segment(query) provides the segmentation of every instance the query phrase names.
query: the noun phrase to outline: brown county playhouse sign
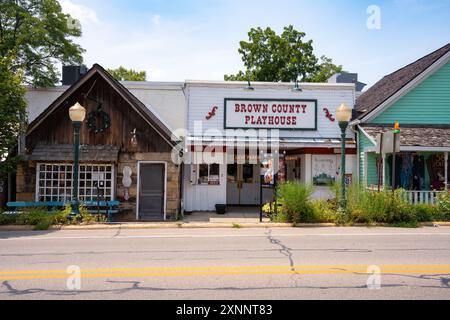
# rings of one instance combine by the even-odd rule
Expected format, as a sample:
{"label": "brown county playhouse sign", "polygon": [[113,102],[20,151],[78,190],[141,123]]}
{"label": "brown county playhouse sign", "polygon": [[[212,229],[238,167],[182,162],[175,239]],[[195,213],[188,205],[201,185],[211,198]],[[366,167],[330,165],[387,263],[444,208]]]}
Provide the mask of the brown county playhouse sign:
{"label": "brown county playhouse sign", "polygon": [[225,99],[225,129],[269,129],[292,130],[317,130],[317,100],[281,100],[261,99]]}

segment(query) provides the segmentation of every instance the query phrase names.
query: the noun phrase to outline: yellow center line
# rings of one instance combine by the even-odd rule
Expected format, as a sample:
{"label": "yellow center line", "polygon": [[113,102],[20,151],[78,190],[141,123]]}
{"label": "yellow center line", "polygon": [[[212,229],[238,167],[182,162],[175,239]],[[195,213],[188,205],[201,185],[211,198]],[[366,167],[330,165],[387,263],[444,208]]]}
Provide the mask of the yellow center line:
{"label": "yellow center line", "polygon": [[[368,274],[368,266],[345,265],[325,266],[320,266],[236,266],[206,267],[171,267],[165,268],[161,267],[145,268],[109,268],[87,269],[80,269],[80,276],[84,278],[130,277],[164,277],[187,276],[196,276],[259,275],[272,275],[313,274]],[[450,265],[386,265],[379,266],[381,274],[450,274]],[[0,280],[29,279],[55,279],[66,278],[71,275],[65,270],[18,270],[16,271],[4,271],[0,272]]]}

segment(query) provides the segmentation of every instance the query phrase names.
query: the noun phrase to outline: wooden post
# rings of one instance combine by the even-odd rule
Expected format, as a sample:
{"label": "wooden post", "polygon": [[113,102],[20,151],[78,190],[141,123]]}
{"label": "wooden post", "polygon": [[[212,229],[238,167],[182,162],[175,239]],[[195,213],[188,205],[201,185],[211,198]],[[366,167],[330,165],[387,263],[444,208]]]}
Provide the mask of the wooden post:
{"label": "wooden post", "polygon": [[392,168],[392,186],[392,191],[394,194],[396,183],[395,185],[396,179],[396,139],[397,135],[395,133],[393,139],[393,151]]}
{"label": "wooden post", "polygon": [[383,170],[382,171],[378,178],[378,192],[382,191],[381,190],[382,184],[384,188],[384,171],[385,165],[384,167],[384,162],[383,145],[383,132],[382,134],[381,132],[379,144],[380,143],[379,149],[380,147],[381,160],[382,162],[380,168],[379,166],[379,170]]}

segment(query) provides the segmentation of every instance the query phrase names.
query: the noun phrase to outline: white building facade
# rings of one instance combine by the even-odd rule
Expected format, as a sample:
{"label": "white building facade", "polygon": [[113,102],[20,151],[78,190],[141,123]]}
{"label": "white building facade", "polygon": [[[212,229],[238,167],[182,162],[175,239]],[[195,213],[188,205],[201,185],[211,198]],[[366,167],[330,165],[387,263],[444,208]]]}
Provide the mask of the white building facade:
{"label": "white building facade", "polygon": [[[261,156],[267,153],[281,156],[278,174],[279,181],[295,181],[315,185],[319,197],[329,195],[320,193],[328,188],[324,187],[337,180],[340,174],[341,142],[341,132],[335,117],[335,109],[343,103],[353,108],[355,103],[355,84],[301,84],[301,91],[294,91],[290,83],[251,83],[253,90],[244,90],[246,84],[239,82],[218,82],[186,81],[185,90],[187,105],[187,129],[185,141],[185,160],[183,180],[183,208],[185,212],[200,211],[214,211],[217,204],[225,204],[229,206],[258,206],[260,202],[260,179]],[[349,130],[347,136],[346,176],[349,182],[357,177],[355,134]],[[263,202],[271,201],[273,191],[264,188]]]}

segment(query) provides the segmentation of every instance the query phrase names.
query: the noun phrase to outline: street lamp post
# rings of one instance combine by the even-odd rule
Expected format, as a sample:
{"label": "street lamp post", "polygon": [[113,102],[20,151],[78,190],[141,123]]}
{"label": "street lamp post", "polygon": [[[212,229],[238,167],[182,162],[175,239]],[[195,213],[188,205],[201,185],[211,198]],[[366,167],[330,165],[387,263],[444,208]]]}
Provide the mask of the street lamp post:
{"label": "street lamp post", "polygon": [[78,215],[79,213],[78,184],[78,177],[79,157],[80,131],[81,125],[85,118],[86,112],[85,108],[77,102],[76,104],[69,109],[69,115],[73,125],[73,135],[74,155],[73,178],[73,184],[72,205],[71,216],[73,217]]}
{"label": "street lamp post", "polygon": [[346,131],[348,127],[348,124],[351,119],[352,115],[352,109],[344,104],[341,104],[336,111],[336,119],[338,120],[339,126],[341,130],[341,198],[340,205],[341,209],[344,209],[346,204],[345,182],[346,156]]}

